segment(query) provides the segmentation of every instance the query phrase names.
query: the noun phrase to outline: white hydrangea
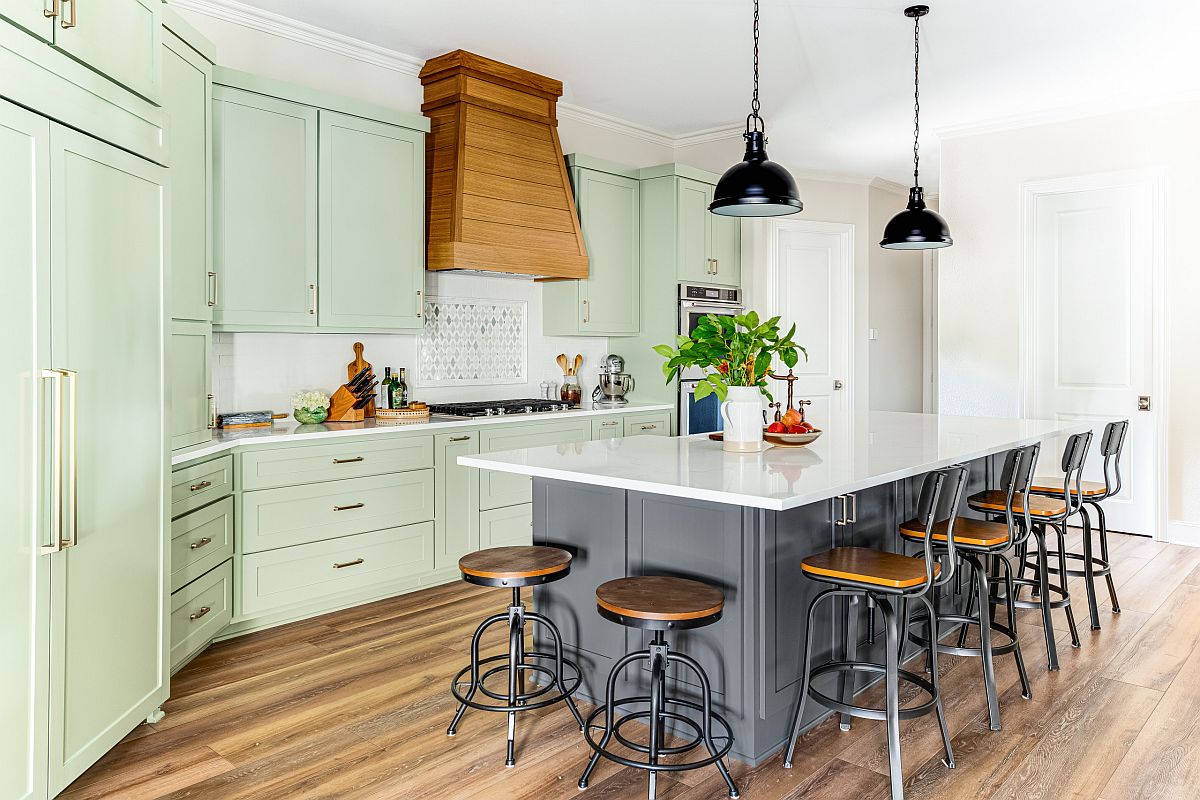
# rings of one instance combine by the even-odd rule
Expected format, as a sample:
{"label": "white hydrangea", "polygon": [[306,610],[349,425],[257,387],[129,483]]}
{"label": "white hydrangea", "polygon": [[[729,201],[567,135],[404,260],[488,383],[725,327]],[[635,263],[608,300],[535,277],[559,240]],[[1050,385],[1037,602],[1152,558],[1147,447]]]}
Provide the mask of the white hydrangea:
{"label": "white hydrangea", "polygon": [[328,395],[319,390],[300,391],[294,395],[292,399],[292,405],[293,409],[324,409],[328,407],[330,399]]}

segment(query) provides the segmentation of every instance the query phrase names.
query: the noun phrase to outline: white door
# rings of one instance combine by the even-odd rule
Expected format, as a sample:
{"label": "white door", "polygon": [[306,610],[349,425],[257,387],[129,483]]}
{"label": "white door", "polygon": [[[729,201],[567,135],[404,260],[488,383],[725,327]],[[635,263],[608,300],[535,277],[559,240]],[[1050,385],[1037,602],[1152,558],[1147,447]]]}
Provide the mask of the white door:
{"label": "white door", "polygon": [[[1082,420],[1092,423],[1094,436],[1083,479],[1103,481],[1099,448],[1104,425],[1111,420],[1130,419],[1121,466],[1124,478],[1123,492],[1104,503],[1110,529],[1149,535],[1155,534],[1155,399],[1151,397],[1149,410],[1139,410],[1139,396],[1150,396],[1153,379],[1153,314],[1155,246],[1155,193],[1152,179],[1144,175],[1128,175],[1090,176],[1027,186],[1027,321],[1030,369],[1026,370],[1026,416],[1050,419]],[[1061,442],[1047,442],[1038,469],[1039,475],[1061,475]]]}
{"label": "white door", "polygon": [[[852,255],[853,225],[787,220],[772,220],[768,226],[768,263],[767,280],[755,300],[770,316],[778,315],[784,332],[794,323],[796,327],[795,341],[807,349],[808,360],[801,359],[795,368],[794,396],[796,400],[810,400],[812,404],[805,407],[806,419],[822,430],[850,431],[849,417],[852,411],[850,378],[852,373]],[[777,400],[786,404],[787,383],[772,380],[770,390]],[[787,366],[776,363],[776,374],[786,374]]]}

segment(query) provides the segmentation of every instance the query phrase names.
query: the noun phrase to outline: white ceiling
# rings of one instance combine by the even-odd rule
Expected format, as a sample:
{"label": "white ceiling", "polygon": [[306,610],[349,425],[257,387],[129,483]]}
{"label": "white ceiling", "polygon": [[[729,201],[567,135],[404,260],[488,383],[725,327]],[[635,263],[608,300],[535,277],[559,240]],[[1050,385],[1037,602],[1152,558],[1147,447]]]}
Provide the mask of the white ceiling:
{"label": "white ceiling", "polygon": [[[565,81],[564,101],[676,136],[742,124],[749,105],[751,54],[751,0],[462,0],[370,2],[335,0],[242,0],[250,5],[423,59],[460,47]],[[1083,109],[1097,111],[1195,92],[1200,68],[1200,4],[1191,0],[926,0],[933,10],[922,24],[922,178],[934,186],[937,143],[932,131],[1005,118]],[[762,0],[761,93],[772,158],[793,169],[876,175],[905,184],[911,182],[912,26],[902,13],[905,0]]]}

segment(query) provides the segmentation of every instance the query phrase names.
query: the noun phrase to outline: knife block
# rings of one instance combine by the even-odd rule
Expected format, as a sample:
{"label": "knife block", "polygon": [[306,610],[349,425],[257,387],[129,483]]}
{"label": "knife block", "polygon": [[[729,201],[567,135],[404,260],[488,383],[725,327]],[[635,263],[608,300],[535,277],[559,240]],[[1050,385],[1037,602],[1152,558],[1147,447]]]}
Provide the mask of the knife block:
{"label": "knife block", "polygon": [[328,420],[330,422],[362,422],[366,414],[366,408],[354,409],[357,399],[344,384],[334,394],[331,399]]}
{"label": "knife block", "polygon": [[[363,359],[363,343],[357,342],[352,346],[355,354],[355,359],[347,365],[347,380],[351,379],[364,368],[370,369],[370,376],[367,382],[372,382],[374,378],[372,364]],[[361,415],[355,421],[360,421],[365,417],[376,417],[376,407],[373,399],[364,408],[360,409]]]}

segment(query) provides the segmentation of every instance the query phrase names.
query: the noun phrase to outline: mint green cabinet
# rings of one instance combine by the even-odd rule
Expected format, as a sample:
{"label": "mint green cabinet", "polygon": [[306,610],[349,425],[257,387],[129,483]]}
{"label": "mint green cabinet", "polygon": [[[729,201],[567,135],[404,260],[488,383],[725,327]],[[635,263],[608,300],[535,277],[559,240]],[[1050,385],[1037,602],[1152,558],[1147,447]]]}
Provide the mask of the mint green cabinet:
{"label": "mint green cabinet", "polygon": [[168,31],[164,33],[162,106],[167,112],[171,186],[170,249],[170,316],[175,319],[210,321],[218,290],[217,276],[212,267],[212,201],[211,182],[212,160],[212,65],[179,37]]}
{"label": "mint green cabinet", "polygon": [[628,414],[623,418],[624,436],[652,435],[657,436],[671,436],[671,415],[669,411],[659,411]]}
{"label": "mint green cabinet", "polygon": [[227,497],[172,521],[171,530],[171,574],[170,589],[174,592],[231,558],[234,552],[234,501],[232,497]]}
{"label": "mint green cabinet", "polygon": [[[70,512],[64,515],[66,537],[74,545],[52,556],[50,641],[49,791],[56,794],[136,726],[167,697],[166,639],[166,454],[163,285],[166,170],[88,136],[54,124],[50,136],[51,365],[74,373],[57,380],[63,391],[64,417],[77,442],[73,462],[64,471],[63,500]],[[63,457],[72,462],[71,447]]]}
{"label": "mint green cabinet", "polygon": [[598,417],[593,417],[591,421],[592,431],[592,439],[618,438],[624,435],[623,422],[621,416],[617,415],[612,416]]}
{"label": "mint green cabinet", "polygon": [[[55,32],[55,46],[115,82],[152,101],[158,101],[161,82],[162,2],[158,0],[62,0],[59,10],[60,23]],[[76,23],[69,27],[61,23],[69,21]]]}
{"label": "mint green cabinet", "polygon": [[215,269],[222,283],[213,319],[216,324],[300,328],[317,327],[317,157],[318,125],[316,108],[219,85],[214,87],[214,145]]}
{"label": "mint green cabinet", "polygon": [[721,285],[741,286],[741,220],[737,217],[710,214],[710,253],[713,260],[713,274],[714,282]]}
{"label": "mint green cabinet", "polygon": [[453,568],[460,557],[479,548],[479,481],[477,469],[461,466],[457,462],[458,456],[479,454],[479,430],[456,430],[451,433],[435,435],[436,504],[435,509],[435,569]]}
{"label": "mint green cabinet", "polygon": [[532,503],[500,508],[480,512],[480,548],[508,546],[527,546],[532,544]]}
{"label": "mint green cabinet", "polygon": [[48,0],[6,0],[0,10],[0,16],[46,42],[52,43],[54,38],[56,18],[47,16],[47,12],[51,10]]}
{"label": "mint green cabinet", "polygon": [[211,327],[209,323],[189,321],[172,321],[166,366],[166,376],[169,393],[169,426],[172,450],[208,441],[215,423],[211,379]]}
{"label": "mint green cabinet", "polygon": [[[551,445],[568,446],[572,443],[589,441],[592,437],[590,421],[584,418],[576,420],[549,421],[538,423],[482,427],[480,431],[480,453],[487,453]],[[486,510],[532,502],[532,480],[527,476],[484,470],[479,470],[480,492],[480,508]]]}
{"label": "mint green cabinet", "polygon": [[639,331],[641,304],[640,191],[635,172],[574,154],[567,157],[583,234],[588,252],[588,277],[584,280],[547,282],[543,289],[543,332],[547,335],[633,335]]}
{"label": "mint green cabinet", "polygon": [[207,645],[231,621],[233,614],[233,585],[232,564],[229,560],[196,579],[172,595],[170,621],[170,670],[174,672]]}
{"label": "mint green cabinet", "polygon": [[422,322],[424,283],[424,135],[417,131],[321,109],[319,113],[319,197],[320,245],[318,279],[319,294],[318,325],[324,327],[376,329],[420,329]]}
{"label": "mint green cabinet", "polygon": [[666,164],[640,170],[639,175],[643,188],[643,256],[647,261],[647,269],[668,267],[673,260],[675,276],[679,282],[733,286],[739,286],[741,281],[740,246],[740,219],[711,214],[708,210],[718,175],[681,164]]}

